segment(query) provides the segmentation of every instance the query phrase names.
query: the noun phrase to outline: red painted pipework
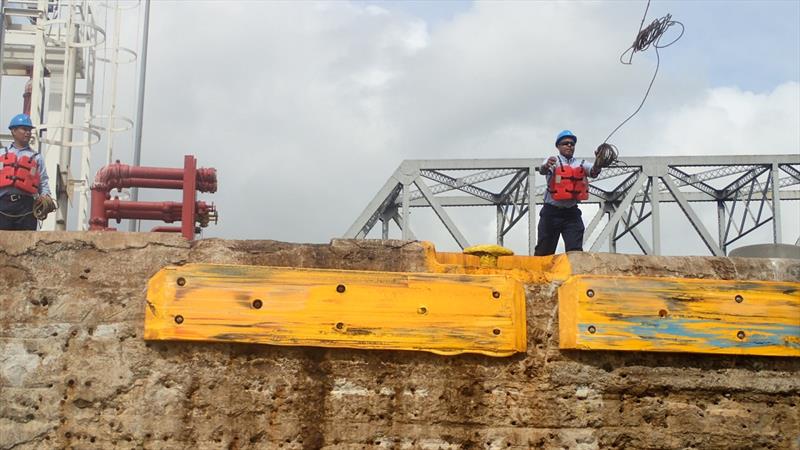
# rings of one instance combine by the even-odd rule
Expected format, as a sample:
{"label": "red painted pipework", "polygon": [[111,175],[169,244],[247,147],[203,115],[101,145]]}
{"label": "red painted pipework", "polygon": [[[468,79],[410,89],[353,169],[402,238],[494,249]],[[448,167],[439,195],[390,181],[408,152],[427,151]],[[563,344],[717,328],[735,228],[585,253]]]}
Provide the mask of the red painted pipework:
{"label": "red painted pipework", "polygon": [[183,189],[183,204],[187,206],[182,209],[181,219],[182,233],[187,240],[193,239],[195,232],[195,206],[197,183],[197,178],[194,174],[196,173],[196,158],[185,156],[184,166]]}
{"label": "red painted pipework", "polygon": [[143,212],[147,211],[164,212],[180,212],[183,204],[175,202],[143,202],[123,201],[116,198],[114,199],[104,201],[104,207],[107,212],[118,211],[124,211],[135,212],[139,211]]}
{"label": "red painted pipework", "polygon": [[173,189],[183,189],[183,184],[182,180],[166,180],[158,179],[136,178],[129,178],[125,179],[130,185],[142,188]]}
{"label": "red painted pipework", "polygon": [[123,219],[131,219],[150,220],[161,221],[167,223],[173,223],[181,220],[180,215],[175,216],[168,213],[150,212],[133,212],[118,211],[114,212],[110,212],[108,215],[109,220],[116,220],[118,224]]}
{"label": "red painted pipework", "polygon": [[[180,169],[131,166],[119,163],[115,163],[101,168],[96,175],[94,185],[101,189],[106,190],[134,187],[151,187],[171,189],[182,189],[184,181],[186,168]],[[216,170],[212,168],[195,169],[194,181],[198,190],[211,193],[216,192],[217,187]],[[153,185],[140,185],[145,180],[159,180]],[[179,183],[165,183],[166,179],[178,182]]]}
{"label": "red painted pipework", "polygon": [[[197,190],[204,192],[215,192],[217,187],[216,170],[212,168],[196,168],[196,158],[187,154],[184,159],[184,169],[178,169],[128,166],[118,162],[107,166],[98,171],[92,188],[90,230],[108,230],[108,220],[135,219],[159,220],[170,223],[181,220],[181,227],[157,227],[153,230],[172,232],[180,231],[187,240],[195,238],[196,222],[203,228],[212,220],[216,221],[217,215],[215,207],[196,200]],[[120,189],[124,187],[143,187],[167,189],[181,189],[183,193],[183,202],[140,202],[122,201],[117,198],[111,199],[110,191],[115,188]]]}

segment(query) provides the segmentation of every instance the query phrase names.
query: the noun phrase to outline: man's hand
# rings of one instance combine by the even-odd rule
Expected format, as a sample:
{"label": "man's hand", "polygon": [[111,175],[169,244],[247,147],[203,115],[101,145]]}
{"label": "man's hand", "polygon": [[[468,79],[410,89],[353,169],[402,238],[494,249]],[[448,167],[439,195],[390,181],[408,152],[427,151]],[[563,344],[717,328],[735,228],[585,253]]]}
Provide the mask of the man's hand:
{"label": "man's hand", "polygon": [[34,202],[33,211],[33,215],[39,220],[44,220],[50,212],[55,211],[57,207],[53,199],[48,195],[40,195]]}
{"label": "man's hand", "polygon": [[545,163],[545,164],[540,167],[540,172],[542,175],[546,175],[549,171],[556,163],[557,160],[555,156],[552,156],[548,158],[548,159]]}

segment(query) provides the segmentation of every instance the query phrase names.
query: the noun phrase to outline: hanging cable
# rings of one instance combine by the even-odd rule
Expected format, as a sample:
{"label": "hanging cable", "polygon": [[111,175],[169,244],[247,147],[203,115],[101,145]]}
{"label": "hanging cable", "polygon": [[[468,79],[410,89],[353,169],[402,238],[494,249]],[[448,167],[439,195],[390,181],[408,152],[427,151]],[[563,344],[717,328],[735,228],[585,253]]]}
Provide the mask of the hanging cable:
{"label": "hanging cable", "polygon": [[[618,154],[618,149],[608,141],[619,129],[640,111],[649,95],[659,70],[660,60],[659,49],[668,47],[676,42],[683,36],[685,29],[684,25],[680,22],[672,20],[672,16],[668,14],[659,19],[655,19],[650,25],[643,29],[644,24],[650,4],[650,0],[648,0],[638,33],[632,45],[621,54],[620,63],[631,66],[634,53],[648,50],[651,46],[655,49],[657,64],[653,75],[642,100],[634,112],[618,125],[608,136],[596,151],[597,162],[600,167],[607,167],[617,162]],[[669,28],[675,25],[679,25],[681,29],[679,35],[671,41],[665,44],[660,43],[662,38]]]}

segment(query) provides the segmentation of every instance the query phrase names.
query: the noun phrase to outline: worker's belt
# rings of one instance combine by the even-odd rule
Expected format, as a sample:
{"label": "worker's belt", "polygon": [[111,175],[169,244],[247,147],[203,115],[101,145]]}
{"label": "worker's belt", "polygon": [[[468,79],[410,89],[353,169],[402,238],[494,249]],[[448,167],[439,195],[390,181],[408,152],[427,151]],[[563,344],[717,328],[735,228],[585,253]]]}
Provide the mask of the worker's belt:
{"label": "worker's belt", "polygon": [[27,198],[31,198],[32,197],[27,195],[21,194],[10,194],[5,197],[11,202],[16,202]]}
{"label": "worker's belt", "polygon": [[551,208],[559,210],[567,210],[574,209],[578,208],[578,205],[576,205],[568,207],[564,207],[551,204],[547,203],[546,203],[542,206],[546,208]]}

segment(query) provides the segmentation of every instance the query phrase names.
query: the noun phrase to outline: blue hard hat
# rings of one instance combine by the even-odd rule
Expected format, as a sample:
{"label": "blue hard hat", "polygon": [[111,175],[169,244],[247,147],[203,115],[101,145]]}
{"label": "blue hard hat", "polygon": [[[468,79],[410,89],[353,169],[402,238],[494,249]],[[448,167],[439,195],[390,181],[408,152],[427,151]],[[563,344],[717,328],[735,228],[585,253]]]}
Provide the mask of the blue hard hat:
{"label": "blue hard hat", "polygon": [[11,129],[22,126],[33,128],[33,124],[32,124],[30,116],[26,114],[18,114],[13,117],[10,122],[8,128]]}
{"label": "blue hard hat", "polygon": [[570,137],[574,139],[577,144],[577,137],[569,130],[563,130],[557,136],[555,145],[557,146],[561,140],[567,137]]}

